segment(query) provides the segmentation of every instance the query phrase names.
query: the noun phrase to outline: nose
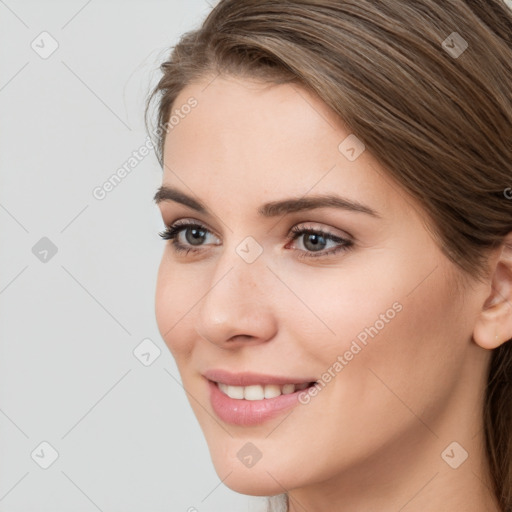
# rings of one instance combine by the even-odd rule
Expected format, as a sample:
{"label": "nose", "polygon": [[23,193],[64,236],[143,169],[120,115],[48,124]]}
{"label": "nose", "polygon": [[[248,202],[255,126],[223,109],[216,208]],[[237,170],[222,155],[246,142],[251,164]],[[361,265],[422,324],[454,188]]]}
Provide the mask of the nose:
{"label": "nose", "polygon": [[277,322],[272,293],[269,287],[269,278],[273,277],[271,272],[267,268],[262,254],[255,262],[249,263],[243,260],[234,249],[230,250],[226,248],[223,254],[216,261],[214,269],[211,273],[206,294],[198,305],[198,316],[195,323],[197,332],[200,336],[224,349],[233,349],[238,348],[242,345],[263,343],[272,339],[276,332]]}

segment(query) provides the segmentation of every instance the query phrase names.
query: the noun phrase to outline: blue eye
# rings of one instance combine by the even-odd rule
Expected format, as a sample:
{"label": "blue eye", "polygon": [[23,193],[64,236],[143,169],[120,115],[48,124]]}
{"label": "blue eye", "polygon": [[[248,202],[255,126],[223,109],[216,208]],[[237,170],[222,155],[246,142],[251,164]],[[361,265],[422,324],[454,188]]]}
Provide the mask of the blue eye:
{"label": "blue eye", "polygon": [[[185,254],[192,252],[194,253],[201,249],[195,249],[194,246],[200,246],[205,239],[207,234],[211,232],[206,228],[198,223],[182,222],[177,222],[172,225],[167,227],[164,231],[159,233],[159,235],[163,240],[172,240],[172,246],[177,253],[185,252]],[[183,231],[185,234],[185,240],[190,246],[185,244],[180,241],[180,235]]]}
{"label": "blue eye", "polygon": [[[323,257],[345,251],[353,246],[352,240],[339,237],[326,231],[295,226],[291,230],[291,235],[288,236],[288,242],[294,242],[302,237],[302,244],[305,249],[294,249],[299,252],[298,257],[303,258],[308,258]],[[209,234],[213,235],[210,230],[198,223],[194,223],[183,221],[179,221],[170,226],[167,226],[165,230],[159,234],[162,239],[172,241],[172,246],[175,252],[187,254],[201,252],[200,247],[203,245]],[[334,243],[334,248],[325,249],[329,242]],[[185,237],[179,237],[183,233]]]}
{"label": "blue eye", "polygon": [[[345,251],[352,247],[353,243],[351,240],[339,237],[331,233],[321,230],[306,228],[296,226],[290,231],[294,234],[291,240],[294,241],[302,238],[302,244],[307,251],[299,250],[301,254],[297,254],[300,258],[323,257]],[[334,243],[334,247],[327,250],[323,250],[329,241]]]}

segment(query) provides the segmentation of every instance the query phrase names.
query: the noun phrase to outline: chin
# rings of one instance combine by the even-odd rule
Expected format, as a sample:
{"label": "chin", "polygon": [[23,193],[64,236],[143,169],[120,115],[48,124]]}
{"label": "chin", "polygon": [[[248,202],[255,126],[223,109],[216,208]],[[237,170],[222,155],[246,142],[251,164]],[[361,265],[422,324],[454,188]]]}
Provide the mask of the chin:
{"label": "chin", "polygon": [[245,446],[246,442],[239,440],[233,440],[241,442],[235,442],[232,447],[218,447],[211,449],[211,455],[213,464],[216,472],[220,480],[229,488],[237,493],[254,496],[271,496],[283,493],[287,489],[293,486],[291,482],[295,479],[296,475],[291,474],[291,468],[279,467],[278,466],[272,456],[264,460],[264,456],[253,465],[245,466],[237,455],[241,446]]}
{"label": "chin", "polygon": [[217,473],[220,479],[225,478],[223,484],[235,492],[246,495],[255,496],[272,496],[285,492],[283,488],[290,489],[277,474],[277,477],[271,472],[271,476],[263,470],[255,471],[255,468],[251,469],[243,469],[237,468],[227,477],[225,472]]}

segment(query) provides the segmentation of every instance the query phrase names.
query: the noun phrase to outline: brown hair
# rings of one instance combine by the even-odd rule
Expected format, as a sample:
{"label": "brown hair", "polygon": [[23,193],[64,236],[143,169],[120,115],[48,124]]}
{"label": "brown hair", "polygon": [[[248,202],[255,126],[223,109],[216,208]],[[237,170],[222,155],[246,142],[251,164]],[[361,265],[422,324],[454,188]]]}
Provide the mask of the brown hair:
{"label": "brown hair", "polygon": [[[444,252],[466,275],[479,278],[486,276],[489,251],[503,245],[505,236],[512,231],[512,198],[506,192],[512,185],[512,13],[502,0],[244,0],[221,0],[198,29],[184,35],[161,67],[163,75],[148,100],[148,109],[154,98],[158,98],[158,135],[156,144],[158,159],[162,165],[165,131],[177,95],[190,82],[223,73],[255,78],[274,83],[294,82],[317,94],[340,118],[384,167],[391,178],[418,200],[427,214],[426,224]],[[508,342],[493,351],[484,406],[485,439],[496,495],[503,512],[512,512],[512,344]]]}

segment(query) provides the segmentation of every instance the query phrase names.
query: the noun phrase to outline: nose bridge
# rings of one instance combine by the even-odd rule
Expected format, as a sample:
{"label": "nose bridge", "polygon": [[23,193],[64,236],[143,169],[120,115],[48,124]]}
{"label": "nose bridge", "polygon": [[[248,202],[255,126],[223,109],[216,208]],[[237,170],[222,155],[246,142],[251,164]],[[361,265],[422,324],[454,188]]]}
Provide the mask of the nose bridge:
{"label": "nose bridge", "polygon": [[236,234],[232,234],[231,241],[228,240],[224,247],[216,262],[215,269],[212,273],[212,284],[220,294],[226,292],[236,299],[238,303],[243,303],[239,300],[245,296],[251,300],[251,296],[259,294],[261,291],[262,282],[267,271],[266,266],[266,256],[264,253],[263,246],[252,236],[238,237],[237,240]]}
{"label": "nose bridge", "polygon": [[274,308],[271,300],[271,296],[265,288],[269,273],[267,268],[262,246],[252,237],[246,237],[240,243],[223,247],[222,254],[217,257],[212,270],[209,288],[199,306],[197,329],[198,333],[213,342],[221,344],[236,336],[250,337],[254,339],[264,340],[272,337],[275,326]]}

